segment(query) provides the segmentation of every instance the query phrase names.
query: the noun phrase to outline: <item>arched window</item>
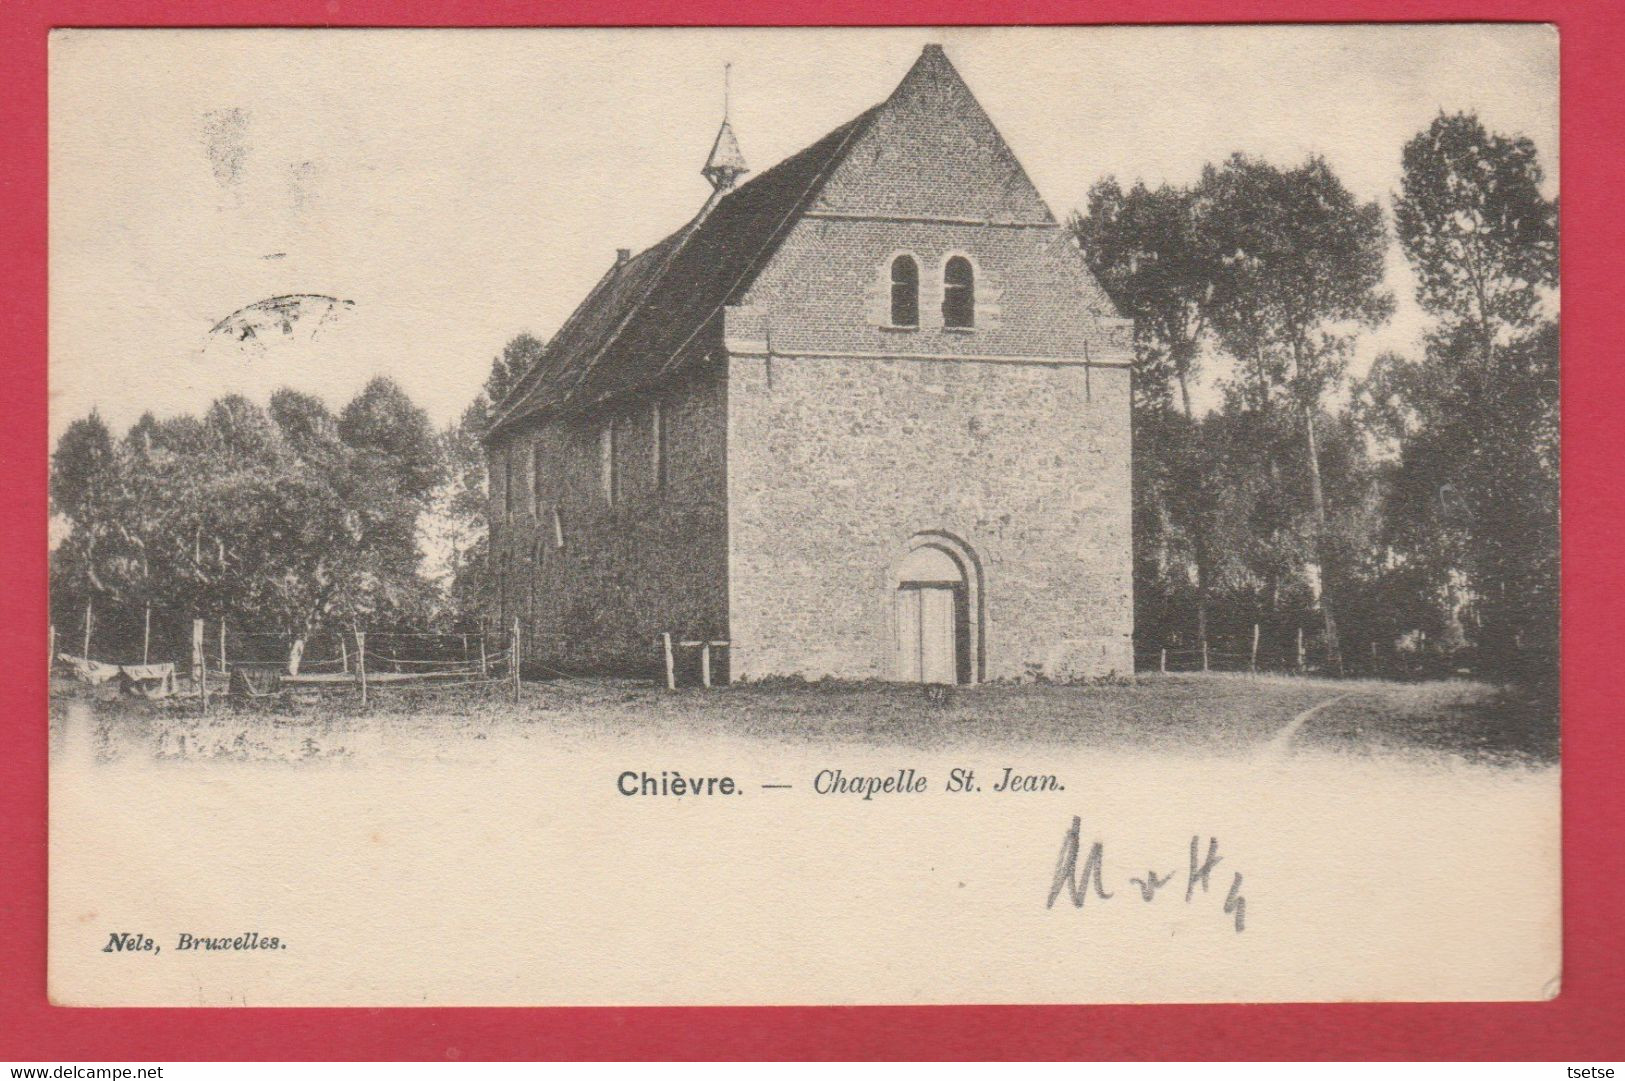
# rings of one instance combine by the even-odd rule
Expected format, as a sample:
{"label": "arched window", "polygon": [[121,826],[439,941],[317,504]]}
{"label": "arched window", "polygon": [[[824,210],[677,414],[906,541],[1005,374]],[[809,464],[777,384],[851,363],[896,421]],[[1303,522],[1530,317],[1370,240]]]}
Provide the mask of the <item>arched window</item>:
{"label": "arched window", "polygon": [[917,327],[919,320],[919,266],[912,256],[904,254],[896,257],[891,264],[891,301],[890,324],[896,327]]}
{"label": "arched window", "polygon": [[942,308],[944,326],[951,328],[973,328],[975,321],[975,296],[974,271],[969,260],[962,256],[954,256],[948,260],[944,269],[944,290]]}

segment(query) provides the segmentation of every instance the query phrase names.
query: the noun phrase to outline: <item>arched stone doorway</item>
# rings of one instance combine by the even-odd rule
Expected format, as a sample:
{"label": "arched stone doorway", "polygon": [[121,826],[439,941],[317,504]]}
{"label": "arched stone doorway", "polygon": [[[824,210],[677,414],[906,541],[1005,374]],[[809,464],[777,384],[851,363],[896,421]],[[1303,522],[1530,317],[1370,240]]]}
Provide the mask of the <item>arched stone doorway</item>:
{"label": "arched stone doorway", "polygon": [[897,679],[914,682],[957,684],[977,682],[980,665],[980,588],[976,564],[966,547],[946,535],[920,534],[911,540],[908,552],[896,567],[894,605]]}

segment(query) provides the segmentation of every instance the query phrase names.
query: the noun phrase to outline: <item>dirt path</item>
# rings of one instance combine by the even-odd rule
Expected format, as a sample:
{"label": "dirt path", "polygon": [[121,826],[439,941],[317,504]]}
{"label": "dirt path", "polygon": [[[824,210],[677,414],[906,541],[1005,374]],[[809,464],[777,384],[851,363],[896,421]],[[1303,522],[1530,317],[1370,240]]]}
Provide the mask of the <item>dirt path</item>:
{"label": "dirt path", "polygon": [[1296,714],[1283,729],[1261,747],[1260,757],[1264,759],[1276,759],[1284,757],[1289,751],[1291,743],[1298,733],[1316,714],[1337,703],[1353,696],[1354,692],[1348,692],[1324,700]]}

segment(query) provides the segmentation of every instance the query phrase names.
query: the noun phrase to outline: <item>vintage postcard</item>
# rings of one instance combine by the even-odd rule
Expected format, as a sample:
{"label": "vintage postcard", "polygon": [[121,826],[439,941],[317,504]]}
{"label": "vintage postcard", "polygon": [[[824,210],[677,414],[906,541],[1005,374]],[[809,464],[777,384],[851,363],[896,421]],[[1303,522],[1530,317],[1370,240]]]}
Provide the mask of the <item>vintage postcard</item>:
{"label": "vintage postcard", "polygon": [[1543,999],[1561,988],[1558,658],[1558,39],[1546,25],[1445,24],[1130,28],[478,30],[60,30],[50,38],[50,869],[49,992],[61,1005],[262,1006],[1077,1003]]}

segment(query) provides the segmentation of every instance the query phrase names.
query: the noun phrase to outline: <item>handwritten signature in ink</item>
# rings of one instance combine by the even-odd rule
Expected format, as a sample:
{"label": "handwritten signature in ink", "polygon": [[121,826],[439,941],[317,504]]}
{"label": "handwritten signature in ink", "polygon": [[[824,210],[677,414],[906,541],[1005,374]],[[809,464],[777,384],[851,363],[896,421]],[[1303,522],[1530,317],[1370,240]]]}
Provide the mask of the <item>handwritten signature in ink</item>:
{"label": "handwritten signature in ink", "polygon": [[[1068,894],[1074,907],[1082,908],[1091,892],[1100,902],[1110,901],[1118,892],[1105,889],[1105,854],[1103,842],[1096,840],[1091,844],[1080,871],[1078,861],[1082,845],[1080,816],[1074,816],[1064,839],[1045,907],[1052,908],[1063,893]],[[1185,877],[1185,903],[1192,903],[1199,887],[1204,896],[1209,892],[1210,880],[1221,859],[1216,838],[1209,837],[1204,856],[1198,835],[1190,839],[1188,870]],[[1148,869],[1144,877],[1129,877],[1127,882],[1137,888],[1142,901],[1149,903],[1156,899],[1160,890],[1173,884],[1179,873],[1177,867],[1164,874]],[[1235,932],[1240,933],[1245,930],[1246,900],[1241,893],[1243,876],[1235,871],[1223,909],[1224,913],[1233,917]]]}

